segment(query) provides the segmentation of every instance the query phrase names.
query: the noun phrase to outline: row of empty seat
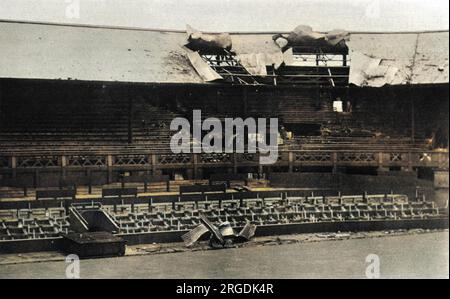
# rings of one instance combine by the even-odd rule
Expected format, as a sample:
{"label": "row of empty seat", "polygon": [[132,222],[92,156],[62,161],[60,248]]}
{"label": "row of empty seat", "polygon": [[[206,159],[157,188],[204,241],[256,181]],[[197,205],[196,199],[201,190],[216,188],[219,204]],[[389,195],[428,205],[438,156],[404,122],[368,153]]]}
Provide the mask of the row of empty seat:
{"label": "row of empty seat", "polygon": [[[201,93],[195,95],[191,104],[185,98],[185,103],[178,102],[177,97],[158,101],[137,96],[133,100],[133,107],[130,114],[128,99],[113,99],[106,94],[99,94],[89,97],[78,96],[72,100],[41,98],[35,100],[27,98],[15,101],[5,101],[0,112],[0,142],[2,149],[21,152],[26,144],[28,150],[39,150],[51,147],[55,150],[59,149],[66,151],[76,150],[80,151],[99,150],[118,146],[118,150],[129,151],[134,149],[169,150],[170,137],[174,134],[170,130],[170,123],[176,116],[191,117],[193,109],[201,109],[203,117],[216,117],[220,118],[231,117],[278,117],[280,125],[314,124],[326,128],[326,132],[316,138],[301,138],[295,140],[294,144],[300,144],[309,139],[308,144],[317,143],[320,147],[332,137],[348,137],[348,140],[330,139],[342,148],[358,148],[358,144],[369,143],[373,145],[388,143],[392,146],[411,148],[422,144],[409,144],[399,139],[410,136],[411,130],[409,114],[398,119],[389,113],[371,109],[371,100],[359,101],[351,113],[333,113],[332,100],[329,95],[317,99],[318,95],[316,91],[297,91],[251,94],[246,99],[246,108],[243,112],[243,95],[232,91],[219,95],[213,100],[212,96]],[[128,145],[128,124],[130,115],[133,135],[133,145]],[[423,134],[422,129],[424,120],[417,119],[416,134]],[[379,136],[370,140],[366,137]],[[417,136],[420,141],[425,136]],[[399,140],[397,144],[391,140]],[[293,136],[301,137],[300,133]]]}
{"label": "row of empty seat", "polygon": [[[445,217],[445,209],[436,207],[432,202],[408,202],[403,196],[393,196],[386,200],[383,196],[379,196],[378,200],[371,199],[371,203],[363,202],[361,197],[355,197],[349,202],[340,202],[338,198],[328,198],[324,201],[322,197],[305,199],[301,197],[284,199],[274,198],[248,200],[242,203],[235,201],[188,203],[177,203],[175,210],[169,205],[121,205],[113,207],[105,207],[113,216],[120,228],[120,233],[138,233],[192,229],[201,223],[199,217],[200,213],[204,214],[212,221],[217,224],[228,220],[235,227],[243,226],[248,221],[257,225],[300,223],[311,223],[325,221],[387,220],[418,219]],[[349,197],[343,200],[348,201]]]}
{"label": "row of empty seat", "polygon": [[33,239],[52,238],[60,236],[63,233],[68,233],[70,225],[68,217],[64,208],[51,208],[47,209],[31,209],[9,210],[0,210],[0,240],[12,240]]}
{"label": "row of empty seat", "polygon": [[[118,233],[126,234],[187,230],[194,228],[201,223],[198,215],[203,214],[212,222],[218,224],[225,221],[229,221],[233,227],[240,227],[249,222],[260,225],[331,222],[385,220],[420,219],[442,218],[448,216],[448,206],[442,207],[436,206],[434,202],[418,201],[408,201],[407,197],[403,195],[390,194],[385,195],[312,197],[284,197],[258,198],[242,200],[205,201],[189,202],[178,202],[174,204],[151,202],[144,204],[125,203],[112,205],[102,205],[95,202],[95,208],[99,208],[106,212],[116,224],[119,229]],[[56,237],[70,231],[69,216],[64,206],[59,208],[37,209],[0,210],[0,240],[38,239]],[[86,208],[94,207],[94,201],[91,205],[87,204]],[[81,210],[85,206],[78,206]]]}

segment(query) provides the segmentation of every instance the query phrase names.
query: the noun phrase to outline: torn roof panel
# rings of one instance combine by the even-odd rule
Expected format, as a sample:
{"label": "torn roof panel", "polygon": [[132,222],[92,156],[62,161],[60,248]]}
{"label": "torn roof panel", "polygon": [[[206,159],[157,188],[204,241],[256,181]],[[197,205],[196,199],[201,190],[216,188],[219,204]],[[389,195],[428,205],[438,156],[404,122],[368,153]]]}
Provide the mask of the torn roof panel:
{"label": "torn roof panel", "polygon": [[[52,79],[98,81],[109,81],[159,83],[206,83],[191,64],[183,47],[186,42],[186,32],[178,32],[136,29],[97,27],[93,26],[46,24],[5,21],[0,22],[0,78]],[[353,53],[359,53],[372,58],[380,58],[379,67],[370,71],[374,78],[368,82],[369,86],[376,81],[375,86],[381,86],[385,80],[392,84],[404,84],[408,82],[414,84],[448,83],[448,48],[449,32],[408,33],[351,33],[348,43],[350,54],[350,81],[358,75],[358,59],[352,59]],[[238,54],[265,53],[279,55],[279,47],[272,39],[274,33],[231,33],[232,50]],[[380,78],[379,73],[387,75],[387,79]]]}
{"label": "torn roof panel", "polygon": [[[345,42],[349,35],[347,31],[341,30],[333,30],[327,33],[322,33],[315,31],[313,31],[312,27],[305,25],[299,25],[291,32],[286,36],[279,34],[272,37],[278,45],[283,48],[286,46],[318,46],[322,48],[346,48]],[[280,40],[285,39],[287,43]]]}
{"label": "torn roof panel", "polygon": [[[448,83],[448,32],[434,32],[432,33],[407,33],[385,34],[352,34],[350,39],[347,43],[349,48],[350,68],[350,72],[349,83],[359,86],[368,86],[379,87],[385,85],[422,84]],[[374,66],[374,59],[379,61],[377,68]]]}
{"label": "torn roof panel", "polygon": [[187,55],[191,64],[204,81],[209,82],[217,80],[223,79],[220,75],[211,68],[201,57],[197,52],[192,51],[188,51]]}
{"label": "torn roof panel", "polygon": [[276,70],[283,62],[284,60],[283,54],[280,48],[271,38],[269,40],[267,35],[248,35],[240,34],[232,36],[232,52],[236,53],[237,58],[240,62],[250,74],[255,75],[263,76],[267,75],[266,66],[274,65]]}
{"label": "torn roof panel", "polygon": [[187,36],[187,42],[186,46],[190,49],[196,51],[209,51],[213,52],[224,49],[229,50],[231,49],[232,43],[230,35],[228,33],[214,34],[206,34],[199,31],[195,29],[188,25],[187,26],[186,30]]}
{"label": "torn roof panel", "polygon": [[[410,79],[417,35],[415,34],[352,34],[347,44],[349,50],[350,66],[349,83],[359,86],[365,86],[380,87],[387,84],[391,85],[406,84]],[[396,70],[395,78],[388,78],[387,71]],[[373,74],[376,70],[378,74]],[[374,61],[378,61],[377,65]]]}
{"label": "torn roof panel", "polygon": [[449,83],[449,32],[440,32],[442,33],[428,34],[418,34],[417,52],[415,57],[415,61],[413,69],[412,84],[431,83]]}

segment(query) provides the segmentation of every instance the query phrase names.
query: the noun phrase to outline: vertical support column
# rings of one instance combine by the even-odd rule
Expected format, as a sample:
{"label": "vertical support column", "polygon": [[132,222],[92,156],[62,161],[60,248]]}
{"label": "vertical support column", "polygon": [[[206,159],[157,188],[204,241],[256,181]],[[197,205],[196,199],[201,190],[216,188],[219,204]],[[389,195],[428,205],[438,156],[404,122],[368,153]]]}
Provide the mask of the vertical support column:
{"label": "vertical support column", "polygon": [[60,156],[58,159],[58,161],[60,168],[59,185],[58,183],[59,187],[60,190],[66,187],[68,187],[66,181],[66,171],[65,167],[66,161],[65,156]]}
{"label": "vertical support column", "polygon": [[378,154],[378,168],[380,169],[383,165],[383,154],[384,153],[380,152]]}
{"label": "vertical support column", "polygon": [[382,174],[390,170],[389,169],[389,168],[384,167],[384,154],[383,152],[379,152],[378,155],[378,163],[377,172],[378,174]]}
{"label": "vertical support column", "polygon": [[338,169],[337,164],[338,158],[338,154],[337,152],[333,152],[332,155],[332,173],[337,173]]}
{"label": "vertical support column", "polygon": [[415,140],[415,105],[414,96],[411,92],[411,140],[414,144]]}
{"label": "vertical support column", "polygon": [[92,173],[90,169],[87,169],[86,171],[86,175],[88,178],[88,194],[92,194]]}
{"label": "vertical support column", "polygon": [[39,169],[35,169],[34,176],[34,187],[37,188],[40,186],[40,176]]}
{"label": "vertical support column", "polygon": [[130,96],[128,100],[128,143],[131,144],[133,143],[133,133],[132,126],[133,108],[133,98]]}
{"label": "vertical support column", "polygon": [[12,178],[16,178],[17,174],[17,157],[15,156],[11,156],[10,159],[11,174]]}
{"label": "vertical support column", "polygon": [[233,152],[235,153],[232,153],[233,163],[233,174],[237,174],[238,173],[237,168],[237,153]]}
{"label": "vertical support column", "polygon": [[289,169],[289,171],[288,169],[289,173],[292,173],[293,171],[294,154],[292,151],[291,151],[288,152]]}
{"label": "vertical support column", "polygon": [[194,179],[198,179],[198,158],[199,158],[198,154],[192,153],[193,167],[193,177]]}
{"label": "vertical support column", "polygon": [[150,155],[151,167],[152,175],[156,175],[157,165],[157,159],[156,154],[152,154]]}
{"label": "vertical support column", "polygon": [[107,182],[109,185],[112,181],[113,173],[112,165],[113,167],[113,159],[112,155],[107,155]]}
{"label": "vertical support column", "polygon": [[67,157],[64,155],[60,157],[61,161],[60,159],[61,167],[61,178],[64,179],[65,179],[67,174],[66,171],[67,161]]}
{"label": "vertical support column", "polygon": [[408,156],[407,166],[402,169],[405,171],[412,171],[413,169],[413,160],[412,162],[413,156],[411,152],[408,152],[407,156]]}
{"label": "vertical support column", "polygon": [[147,154],[148,163],[147,167],[146,165],[145,175],[147,175],[147,176],[152,174],[152,157],[150,153],[148,156]]}
{"label": "vertical support column", "polygon": [[243,90],[243,96],[244,110],[244,114],[246,118],[248,114],[248,91],[246,87],[244,85]]}
{"label": "vertical support column", "polygon": [[[0,80],[0,115],[2,115],[2,101],[3,85],[2,80]],[[1,127],[1,123],[0,121],[0,125]]]}
{"label": "vertical support column", "polygon": [[448,153],[443,152],[439,152],[438,154],[437,152],[438,158],[438,168],[439,170],[444,169],[448,169],[449,165]]}

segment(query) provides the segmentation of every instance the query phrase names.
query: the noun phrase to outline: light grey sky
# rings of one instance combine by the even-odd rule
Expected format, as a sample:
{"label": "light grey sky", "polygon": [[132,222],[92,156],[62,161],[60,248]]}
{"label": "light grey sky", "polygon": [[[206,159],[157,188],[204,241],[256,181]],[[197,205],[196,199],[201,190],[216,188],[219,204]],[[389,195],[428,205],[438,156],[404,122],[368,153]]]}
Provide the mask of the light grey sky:
{"label": "light grey sky", "polygon": [[200,30],[209,31],[288,31],[300,24],[310,25],[316,30],[324,31],[334,29],[344,29],[354,31],[407,31],[449,29],[449,7],[448,0],[260,0],[69,0],[0,0],[0,19],[9,19],[122,26],[170,29],[185,29],[185,24],[189,24]]}

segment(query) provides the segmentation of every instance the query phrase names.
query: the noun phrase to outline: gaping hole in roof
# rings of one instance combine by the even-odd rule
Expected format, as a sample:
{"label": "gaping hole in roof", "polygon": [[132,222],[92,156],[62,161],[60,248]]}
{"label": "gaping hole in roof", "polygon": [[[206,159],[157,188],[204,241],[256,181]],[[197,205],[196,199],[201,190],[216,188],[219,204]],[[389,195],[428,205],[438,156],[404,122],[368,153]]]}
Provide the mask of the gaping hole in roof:
{"label": "gaping hole in roof", "polygon": [[[234,84],[253,85],[277,85],[281,84],[294,85],[331,86],[347,86],[349,73],[348,48],[345,41],[348,37],[348,33],[339,29],[328,33],[321,33],[313,32],[310,26],[299,26],[287,35],[277,34],[272,37],[273,42],[281,49],[279,53],[265,53],[264,49],[258,50],[254,53],[232,53],[232,39],[230,35],[225,33],[219,34],[205,34],[188,27],[188,39],[187,48],[197,52],[210,69],[227,82]],[[280,61],[277,65],[272,61]]]}

